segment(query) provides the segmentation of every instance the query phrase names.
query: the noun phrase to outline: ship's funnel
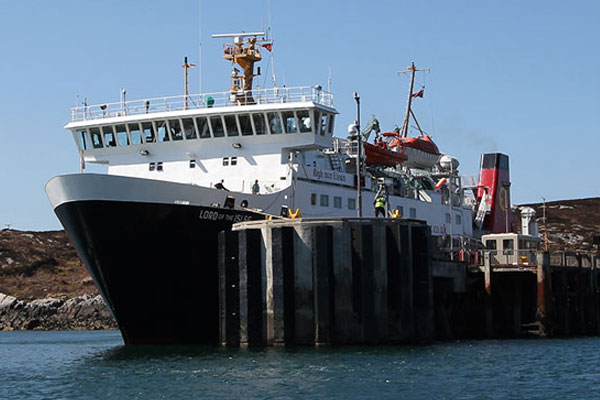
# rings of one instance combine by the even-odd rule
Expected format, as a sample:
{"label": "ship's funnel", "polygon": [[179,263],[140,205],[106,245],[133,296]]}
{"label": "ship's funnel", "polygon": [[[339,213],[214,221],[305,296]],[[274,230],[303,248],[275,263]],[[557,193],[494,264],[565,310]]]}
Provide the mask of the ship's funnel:
{"label": "ship's funnel", "polygon": [[[477,200],[480,205],[480,209],[485,209],[489,212],[484,217],[482,229],[488,232],[493,233],[516,232],[514,214],[511,208],[510,188],[509,159],[507,155],[499,153],[482,154],[477,193]],[[485,202],[485,207],[481,207],[481,202]]]}

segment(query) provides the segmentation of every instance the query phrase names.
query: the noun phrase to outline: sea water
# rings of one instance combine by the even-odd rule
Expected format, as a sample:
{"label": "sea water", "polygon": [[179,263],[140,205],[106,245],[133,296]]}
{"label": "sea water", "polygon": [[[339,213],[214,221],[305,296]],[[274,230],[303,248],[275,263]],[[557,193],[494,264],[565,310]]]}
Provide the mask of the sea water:
{"label": "sea water", "polygon": [[85,332],[0,332],[0,399],[127,399],[221,398],[260,399],[290,398],[461,399],[583,399],[600,398],[600,338],[529,340],[467,341],[420,346],[333,347],[305,348],[228,349],[202,346],[123,346],[120,334],[115,331]]}

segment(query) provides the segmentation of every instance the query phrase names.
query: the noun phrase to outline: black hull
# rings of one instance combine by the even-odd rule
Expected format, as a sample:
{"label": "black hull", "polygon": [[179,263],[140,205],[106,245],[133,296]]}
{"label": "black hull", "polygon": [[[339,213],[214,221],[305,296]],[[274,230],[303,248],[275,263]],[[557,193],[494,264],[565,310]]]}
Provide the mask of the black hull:
{"label": "black hull", "polygon": [[240,220],[264,218],[258,214],[240,210],[171,204],[89,200],[67,202],[56,207],[55,211],[116,319],[126,344],[216,344],[218,339],[218,233],[222,230],[230,229],[232,224]]}

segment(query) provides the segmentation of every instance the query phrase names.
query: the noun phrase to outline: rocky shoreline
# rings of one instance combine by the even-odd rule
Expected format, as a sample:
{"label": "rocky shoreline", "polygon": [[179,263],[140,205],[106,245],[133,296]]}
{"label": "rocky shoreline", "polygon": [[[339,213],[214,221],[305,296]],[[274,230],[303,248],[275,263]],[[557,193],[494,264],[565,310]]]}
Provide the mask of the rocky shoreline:
{"label": "rocky shoreline", "polygon": [[68,299],[62,299],[50,297],[26,302],[11,296],[0,293],[0,330],[10,331],[15,330],[92,330],[117,329],[117,325],[101,296],[86,294]]}

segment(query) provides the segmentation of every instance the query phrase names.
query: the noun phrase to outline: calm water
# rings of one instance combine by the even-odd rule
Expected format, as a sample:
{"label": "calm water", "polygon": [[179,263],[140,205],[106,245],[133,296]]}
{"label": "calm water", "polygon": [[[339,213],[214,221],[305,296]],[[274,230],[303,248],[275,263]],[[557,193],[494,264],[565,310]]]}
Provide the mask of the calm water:
{"label": "calm water", "polygon": [[236,350],[201,347],[123,347],[119,332],[0,332],[0,399],[166,398],[375,398],[506,399],[523,398],[600,398],[600,338],[557,340],[473,341],[418,347],[368,347],[301,349]]}

